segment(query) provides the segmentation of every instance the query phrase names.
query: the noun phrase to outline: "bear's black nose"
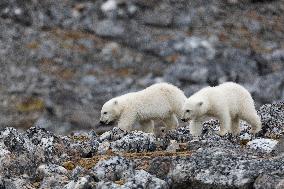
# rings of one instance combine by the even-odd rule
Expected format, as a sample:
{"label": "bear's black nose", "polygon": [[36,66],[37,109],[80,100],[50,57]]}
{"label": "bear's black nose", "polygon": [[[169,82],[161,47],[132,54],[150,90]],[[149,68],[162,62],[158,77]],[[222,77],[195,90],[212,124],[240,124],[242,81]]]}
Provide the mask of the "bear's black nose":
{"label": "bear's black nose", "polygon": [[104,124],[105,122],[104,121],[100,121],[100,124]]}
{"label": "bear's black nose", "polygon": [[184,122],[186,122],[186,120],[184,119],[180,119]]}

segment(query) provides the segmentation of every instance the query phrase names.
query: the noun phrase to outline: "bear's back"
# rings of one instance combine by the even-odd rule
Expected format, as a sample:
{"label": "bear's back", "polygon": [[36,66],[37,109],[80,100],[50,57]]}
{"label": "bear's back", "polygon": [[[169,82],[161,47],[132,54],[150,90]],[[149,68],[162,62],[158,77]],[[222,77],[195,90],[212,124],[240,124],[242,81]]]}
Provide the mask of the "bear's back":
{"label": "bear's back", "polygon": [[221,84],[218,86],[216,86],[216,90],[217,89],[221,91],[225,94],[231,96],[250,96],[250,94],[247,89],[246,89],[242,86],[236,83],[232,82],[228,82]]}
{"label": "bear's back", "polygon": [[243,104],[245,104],[249,103],[253,104],[253,100],[248,90],[246,89],[242,86],[236,83],[231,82],[227,82],[216,87],[216,88],[222,97],[222,101],[223,101],[231,107],[235,107],[237,109],[238,106],[241,110],[243,108]]}

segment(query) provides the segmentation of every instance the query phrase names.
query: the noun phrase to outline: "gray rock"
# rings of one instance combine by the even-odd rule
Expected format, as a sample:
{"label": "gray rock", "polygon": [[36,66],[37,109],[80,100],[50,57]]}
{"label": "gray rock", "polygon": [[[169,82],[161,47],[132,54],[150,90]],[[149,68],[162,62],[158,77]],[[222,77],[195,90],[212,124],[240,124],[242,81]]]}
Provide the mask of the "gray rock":
{"label": "gray rock", "polygon": [[116,189],[120,187],[121,186],[110,181],[104,182],[106,181],[101,181],[97,183],[96,188],[101,189]]}
{"label": "gray rock", "polygon": [[87,170],[80,166],[76,166],[73,170],[71,176],[72,179],[76,180],[81,176],[83,175],[81,174],[86,174],[87,172]]}
{"label": "gray rock", "polygon": [[170,144],[167,146],[166,151],[169,152],[175,152],[180,149],[179,144],[178,145],[177,141],[173,140],[170,140]]}
{"label": "gray rock", "polygon": [[156,145],[156,139],[153,133],[144,133],[140,131],[132,131],[120,139],[115,141],[111,142],[111,147],[112,151],[117,152],[140,152],[155,151],[157,146]]}
{"label": "gray rock", "polygon": [[253,186],[256,189],[280,189],[284,187],[284,184],[283,179],[284,179],[283,175],[273,174],[264,174],[259,176],[258,176]]}
{"label": "gray rock", "polygon": [[32,24],[32,20],[30,12],[29,13],[27,5],[28,4],[15,1],[2,1],[1,4],[0,16],[5,19],[9,18],[13,20],[17,23],[21,24],[25,26],[29,26]]}
{"label": "gray rock", "polygon": [[275,147],[277,145],[278,141],[271,139],[258,138],[248,142],[247,144],[249,147],[249,148],[261,151],[261,152],[268,153],[272,152],[272,151]]}
{"label": "gray rock", "polygon": [[234,48],[228,48],[224,50],[222,54],[222,60],[220,60],[220,65],[225,73],[227,77],[226,81],[234,81],[240,83],[253,83],[258,76],[259,76],[258,71],[258,69],[256,61],[250,58],[250,52],[248,51],[238,49]]}
{"label": "gray rock", "polygon": [[92,157],[98,150],[100,144],[99,143],[97,140],[90,140],[84,141],[77,140],[73,141],[69,141],[70,143],[71,152],[76,153],[81,157],[86,158]]}
{"label": "gray rock", "polygon": [[153,159],[152,159],[149,164],[150,164],[148,170],[149,173],[163,180],[166,180],[168,172],[170,171],[171,163],[172,163],[172,159],[169,157],[157,157]]}
{"label": "gray rock", "polygon": [[267,57],[266,58],[271,61],[283,61],[284,59],[284,50],[282,49],[278,49],[274,51],[270,54],[265,56]]}
{"label": "gray rock", "polygon": [[262,173],[268,173],[274,171],[283,171],[283,158],[258,159],[257,157],[249,156],[246,155],[241,152],[235,151],[231,149],[224,149],[217,147],[213,148],[199,149],[189,157],[175,160],[172,165],[168,177],[173,187],[186,188],[184,187],[199,188],[252,188],[255,178]]}
{"label": "gray rock", "polygon": [[79,178],[75,181],[73,180],[68,183],[68,184],[63,187],[65,189],[82,189],[95,188],[96,183],[95,183],[93,178],[89,176],[84,176],[86,177],[81,177]]}
{"label": "gray rock", "polygon": [[170,7],[166,4],[160,4],[160,5],[155,7],[154,10],[148,10],[143,14],[142,19],[145,24],[147,24],[157,26],[169,26],[172,24],[173,16],[173,12]]}
{"label": "gray rock", "polygon": [[35,188],[32,184],[28,179],[29,178],[25,178],[25,176],[22,178],[13,178],[9,179],[5,178],[1,178],[1,181],[0,186],[6,189],[21,189],[19,188],[28,189],[33,189]]}
{"label": "gray rock", "polygon": [[118,156],[115,156],[107,160],[102,160],[97,163],[92,169],[93,171],[100,180],[109,181],[115,181],[123,179],[126,179],[134,174],[134,166],[133,162],[126,159],[122,157]]}
{"label": "gray rock", "polygon": [[99,140],[100,142],[105,141],[115,141],[120,139],[126,135],[128,133],[126,132],[121,129],[117,127],[114,127],[113,129],[102,134],[99,138]]}
{"label": "gray rock", "polygon": [[40,165],[37,169],[36,173],[36,177],[40,179],[40,180],[46,177],[48,177],[60,175],[67,175],[68,173],[68,171],[63,167],[58,165],[52,164],[46,165],[48,164],[44,164]]}
{"label": "gray rock", "polygon": [[102,154],[102,155],[107,153],[107,152],[110,148],[110,143],[106,141],[105,141],[101,143],[100,142],[98,149],[98,154]]}
{"label": "gray rock", "polygon": [[17,130],[13,128],[9,127],[7,128],[6,128],[0,132],[0,140],[2,144],[2,146],[5,146],[8,150],[12,152],[17,153],[27,152],[32,153],[32,150],[33,152],[35,146],[29,140],[27,136],[23,135]]}
{"label": "gray rock", "polygon": [[125,27],[121,24],[119,22],[115,22],[112,20],[103,20],[96,24],[95,31],[97,35],[104,37],[112,37],[119,38],[124,36],[126,31]]}
{"label": "gray rock", "polygon": [[167,183],[163,180],[157,178],[143,170],[137,170],[132,177],[128,178],[123,185],[119,185],[115,184],[112,182],[101,182],[97,183],[97,188],[102,189],[110,188],[115,189],[115,188],[120,189],[139,188],[144,188],[163,189],[168,189],[169,187]]}
{"label": "gray rock", "polygon": [[253,19],[248,19],[250,20],[245,20],[245,25],[250,31],[254,33],[258,33],[260,32],[262,28],[262,24],[258,21]]}
{"label": "gray rock", "polygon": [[147,172],[143,170],[136,170],[133,177],[129,178],[126,183],[121,187],[124,188],[140,188],[138,187],[145,188],[162,189],[168,189],[169,187],[167,183],[165,181],[155,177]]}
{"label": "gray rock", "polygon": [[40,189],[50,188],[59,189],[64,187],[68,182],[68,177],[59,175],[55,175],[57,176],[44,177],[40,184]]}
{"label": "gray rock", "polygon": [[91,75],[83,77],[81,81],[83,84],[90,85],[96,85],[97,84],[97,80],[95,76],[92,76]]}
{"label": "gray rock", "polygon": [[279,140],[277,144],[276,145],[273,150],[273,154],[278,155],[282,155],[280,154],[284,153],[284,136],[282,135]]}
{"label": "gray rock", "polygon": [[213,38],[208,40],[196,37],[187,37],[182,40],[184,41],[177,41],[174,45],[175,50],[182,53],[191,55],[190,56],[190,58],[193,63],[203,63],[207,61],[205,60],[210,60],[214,58],[216,52],[215,51],[214,44],[212,43],[216,40]]}
{"label": "gray rock", "polygon": [[178,82],[190,84],[203,84],[207,82],[208,78],[208,69],[205,67],[204,67],[197,65],[175,65],[173,66],[168,68],[165,73],[164,76],[166,81],[168,81],[172,83],[178,83]]}
{"label": "gray rock", "polygon": [[180,127],[174,130],[171,130],[167,133],[166,134],[164,138],[166,140],[176,140],[178,142],[187,142],[193,139],[192,135],[190,133],[190,129],[187,125],[186,127]]}
{"label": "gray rock", "polygon": [[[52,133],[44,129],[33,127],[26,131],[26,134],[30,141],[35,145],[34,150],[34,156],[39,158],[38,161],[53,162],[53,163],[58,162],[59,159],[66,149],[63,140]],[[45,159],[40,159],[43,158]]]}
{"label": "gray rock", "polygon": [[256,100],[259,101],[266,103],[272,102],[271,101],[272,99],[277,100],[283,99],[284,93],[284,83],[283,76],[284,72],[282,70],[281,72],[277,72],[262,76],[257,79],[253,85],[253,88],[251,92]]}
{"label": "gray rock", "polygon": [[47,188],[62,188],[68,181],[68,172],[65,168],[58,165],[52,164],[43,164],[38,167],[38,168],[35,175],[37,179],[41,181],[39,189],[40,188],[42,189]]}
{"label": "gray rock", "polygon": [[262,123],[262,131],[260,131],[259,135],[271,138],[277,138],[281,136],[282,136],[283,132],[284,111],[284,103],[282,102],[278,102],[280,103],[266,104],[260,107],[259,111],[258,109],[258,114],[260,115]]}

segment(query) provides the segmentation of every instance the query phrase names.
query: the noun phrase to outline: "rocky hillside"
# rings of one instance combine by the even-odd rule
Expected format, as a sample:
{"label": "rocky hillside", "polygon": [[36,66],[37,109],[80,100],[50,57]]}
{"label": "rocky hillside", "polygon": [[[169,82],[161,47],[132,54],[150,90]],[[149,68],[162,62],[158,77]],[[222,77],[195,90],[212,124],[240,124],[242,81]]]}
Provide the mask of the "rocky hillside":
{"label": "rocky hillside", "polygon": [[151,134],[135,131],[127,133],[115,127],[99,136],[93,131],[67,136],[57,135],[44,129],[33,127],[22,133],[13,128],[6,128],[0,131],[0,188],[27,189],[45,189],[49,188],[80,189],[90,189],[94,188],[101,189],[130,189],[135,188],[154,189],[186,188],[207,189],[211,188],[228,189],[268,189],[283,188],[284,174],[284,140],[281,135],[284,121],[284,102],[264,105],[258,112],[261,116],[264,131],[255,139],[248,133],[249,127],[242,122],[242,131],[240,137],[236,138],[229,136],[221,137],[214,133],[218,128],[218,123],[215,119],[204,123],[203,135],[198,139],[191,136],[187,127],[182,127],[167,133],[164,137],[158,138]]}
{"label": "rocky hillside", "polygon": [[0,39],[0,124],[2,128],[9,126],[24,129],[37,126],[63,134],[75,130],[97,128],[100,107],[106,100],[120,94],[141,89],[153,83],[161,81],[168,81],[180,87],[189,95],[206,85],[214,85],[226,81],[235,81],[242,84],[250,90],[259,108],[262,104],[284,99],[284,0],[267,1],[245,0],[162,0],[158,1],[150,0],[44,0],[1,0],[0,5],[0,20],[1,26]]}

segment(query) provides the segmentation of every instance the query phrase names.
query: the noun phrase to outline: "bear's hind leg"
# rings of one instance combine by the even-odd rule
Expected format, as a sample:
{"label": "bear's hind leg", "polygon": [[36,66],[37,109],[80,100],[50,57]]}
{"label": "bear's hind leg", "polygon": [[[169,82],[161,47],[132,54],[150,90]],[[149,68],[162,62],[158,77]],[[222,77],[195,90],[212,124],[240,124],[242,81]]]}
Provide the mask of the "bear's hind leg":
{"label": "bear's hind leg", "polygon": [[169,130],[177,128],[179,124],[178,121],[178,120],[175,114],[171,114],[170,117],[166,118],[167,119],[163,119],[163,122],[166,128],[166,131],[170,131]]}
{"label": "bear's hind leg", "polygon": [[261,122],[260,118],[257,114],[256,112],[252,113],[250,113],[252,112],[248,113],[244,115],[243,115],[242,119],[247,122],[247,123],[251,125],[251,133],[255,134],[259,132],[260,131],[262,126],[261,127]]}
{"label": "bear's hind leg", "polygon": [[139,124],[140,124],[140,128],[143,132],[150,133],[154,133],[154,121],[152,120],[143,120],[145,121],[140,121]]}
{"label": "bear's hind leg", "polygon": [[234,136],[238,136],[240,133],[240,121],[238,117],[237,117],[233,119],[232,122],[232,127],[231,131]]}

